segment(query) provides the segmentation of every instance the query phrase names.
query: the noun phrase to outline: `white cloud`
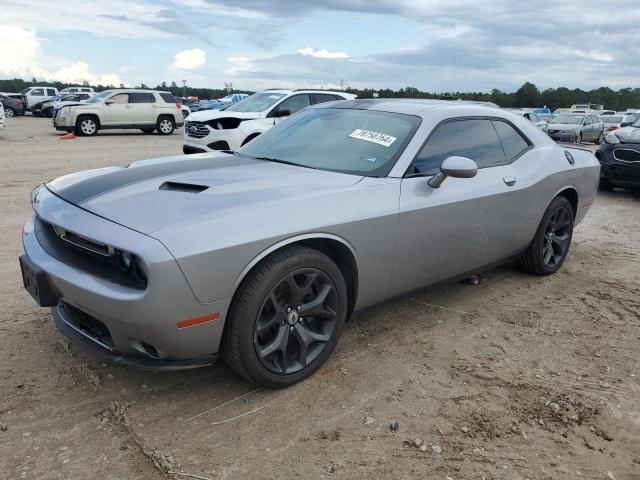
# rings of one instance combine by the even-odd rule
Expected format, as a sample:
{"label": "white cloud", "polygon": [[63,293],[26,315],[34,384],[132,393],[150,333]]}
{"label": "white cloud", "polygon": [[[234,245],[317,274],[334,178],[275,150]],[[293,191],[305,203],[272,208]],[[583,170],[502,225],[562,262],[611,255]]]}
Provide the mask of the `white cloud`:
{"label": "white cloud", "polygon": [[205,64],[207,59],[205,51],[195,47],[194,49],[186,50],[179,52],[175,54],[173,63],[169,68],[173,70],[194,71],[200,69]]}
{"label": "white cloud", "polygon": [[300,49],[296,52],[304,56],[309,56],[318,58],[329,59],[348,59],[349,57],[347,53],[343,51],[333,52],[328,51],[325,49],[314,50],[314,49],[310,47]]}
{"label": "white cloud", "polygon": [[83,61],[63,61],[58,68],[51,70],[43,65],[43,54],[40,40],[32,30],[14,26],[0,26],[0,58],[4,59],[0,65],[0,76],[26,78],[35,77],[39,79],[81,84],[86,81],[93,85],[97,84],[118,86],[123,82],[116,73],[96,74],[90,71],[90,65]]}

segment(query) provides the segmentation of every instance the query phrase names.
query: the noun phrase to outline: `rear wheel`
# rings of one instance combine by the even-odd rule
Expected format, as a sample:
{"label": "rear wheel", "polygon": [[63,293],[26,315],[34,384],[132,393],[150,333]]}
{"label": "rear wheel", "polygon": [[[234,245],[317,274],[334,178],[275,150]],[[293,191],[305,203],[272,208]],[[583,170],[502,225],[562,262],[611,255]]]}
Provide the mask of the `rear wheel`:
{"label": "rear wheel", "polygon": [[569,251],[572,237],[574,219],[572,206],[565,197],[556,197],[549,206],[544,215],[531,244],[521,257],[519,262],[523,269],[530,273],[538,275],[549,275],[557,271],[562,265]]}
{"label": "rear wheel", "polygon": [[236,372],[255,384],[275,388],[288,386],[298,382],[315,372],[328,358],[338,342],[346,317],[347,307],[347,291],[344,279],[336,264],[325,255],[315,250],[299,246],[292,246],[276,253],[259,264],[240,287],[232,303],[226,325],[222,348],[226,361]]}
{"label": "rear wheel", "polygon": [[90,116],[80,116],[76,122],[75,131],[76,135],[85,136],[92,136],[97,134],[99,128],[97,122],[95,118]]}
{"label": "rear wheel", "polygon": [[15,110],[9,107],[5,107],[4,110],[5,115],[7,118],[11,118],[15,116]]}
{"label": "rear wheel", "polygon": [[583,141],[583,136],[581,131],[577,136],[576,141],[577,144],[581,144]]}
{"label": "rear wheel", "polygon": [[596,141],[596,144],[599,145],[603,143],[604,139],[604,132],[600,132],[600,133]]}
{"label": "rear wheel", "polygon": [[158,119],[156,127],[156,131],[161,135],[168,135],[172,134],[175,129],[175,122],[171,117],[165,116]]}

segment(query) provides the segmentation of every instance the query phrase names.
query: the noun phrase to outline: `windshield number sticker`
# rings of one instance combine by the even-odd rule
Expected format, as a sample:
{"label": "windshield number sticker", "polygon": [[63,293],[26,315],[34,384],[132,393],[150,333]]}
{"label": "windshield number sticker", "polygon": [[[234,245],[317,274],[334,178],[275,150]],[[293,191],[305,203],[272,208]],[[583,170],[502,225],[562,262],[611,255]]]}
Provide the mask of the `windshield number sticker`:
{"label": "windshield number sticker", "polygon": [[351,133],[349,137],[374,143],[387,147],[393,144],[397,139],[396,137],[378,132],[360,129],[357,129]]}

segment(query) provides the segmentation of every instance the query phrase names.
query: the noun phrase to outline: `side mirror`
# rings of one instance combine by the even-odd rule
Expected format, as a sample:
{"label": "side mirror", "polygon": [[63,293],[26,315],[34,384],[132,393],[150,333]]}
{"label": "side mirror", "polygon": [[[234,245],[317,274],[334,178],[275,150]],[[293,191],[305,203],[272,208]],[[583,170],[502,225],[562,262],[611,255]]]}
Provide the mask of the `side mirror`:
{"label": "side mirror", "polygon": [[291,114],[290,110],[276,110],[274,113],[274,117],[286,117],[291,115]]}
{"label": "side mirror", "polygon": [[107,100],[103,103],[105,103],[105,105],[110,105],[114,103],[114,101],[112,100]]}
{"label": "side mirror", "polygon": [[430,179],[427,183],[433,188],[439,188],[440,186],[447,177],[462,178],[471,178],[476,176],[478,169],[476,162],[466,157],[452,156],[444,160],[440,168],[440,172]]}

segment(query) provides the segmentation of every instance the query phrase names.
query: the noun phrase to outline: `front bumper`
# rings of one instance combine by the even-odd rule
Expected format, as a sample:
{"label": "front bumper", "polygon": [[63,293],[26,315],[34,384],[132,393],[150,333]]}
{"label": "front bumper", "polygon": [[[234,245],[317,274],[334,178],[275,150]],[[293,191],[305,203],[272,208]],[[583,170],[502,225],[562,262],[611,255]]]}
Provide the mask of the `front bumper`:
{"label": "front bumper", "polygon": [[577,135],[578,135],[576,131],[548,131],[547,133],[554,141],[558,142],[575,143],[577,140]]}
{"label": "front bumper", "polygon": [[609,181],[612,185],[622,188],[640,188],[640,144],[612,144],[604,143],[598,148],[597,157],[601,164],[600,178]]}
{"label": "front bumper", "polygon": [[[45,221],[90,238],[97,236],[106,243],[132,252],[146,265],[148,282],[146,288],[138,289],[119,284],[65,263],[44,248],[37,236],[34,216],[25,226],[23,233],[24,248],[30,264],[45,274],[48,284],[60,301],[52,309],[56,324],[62,333],[102,354],[119,362],[150,368],[183,368],[211,363],[217,354],[230,299],[204,304],[196,299],[176,261],[161,243],[154,239],[94,215],[67,203],[46,190],[37,197],[36,212]],[[218,313],[219,319],[179,329],[177,324],[185,320],[210,316]],[[82,329],[83,323],[97,328]]]}
{"label": "front bumper", "polygon": [[247,137],[247,135],[242,128],[228,129],[221,130],[213,129],[202,122],[186,121],[183,136],[183,150],[193,150],[188,153],[198,153],[212,151],[230,150],[234,151],[240,148]]}

